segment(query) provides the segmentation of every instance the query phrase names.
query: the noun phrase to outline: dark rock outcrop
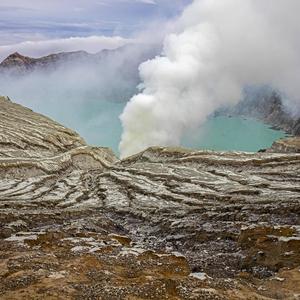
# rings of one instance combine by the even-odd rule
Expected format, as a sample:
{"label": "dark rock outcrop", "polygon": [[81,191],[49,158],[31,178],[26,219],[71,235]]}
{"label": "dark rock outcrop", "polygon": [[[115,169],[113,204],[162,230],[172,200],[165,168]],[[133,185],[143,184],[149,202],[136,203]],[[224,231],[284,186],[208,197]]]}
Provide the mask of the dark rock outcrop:
{"label": "dark rock outcrop", "polygon": [[300,136],[300,118],[291,115],[291,113],[287,111],[282,102],[281,96],[277,93],[263,90],[257,92],[253,95],[252,93],[246,94],[245,100],[243,100],[233,108],[227,109],[219,112],[220,114],[231,115],[235,115],[249,117],[253,118],[258,119],[270,125],[275,129],[279,129],[296,136]]}

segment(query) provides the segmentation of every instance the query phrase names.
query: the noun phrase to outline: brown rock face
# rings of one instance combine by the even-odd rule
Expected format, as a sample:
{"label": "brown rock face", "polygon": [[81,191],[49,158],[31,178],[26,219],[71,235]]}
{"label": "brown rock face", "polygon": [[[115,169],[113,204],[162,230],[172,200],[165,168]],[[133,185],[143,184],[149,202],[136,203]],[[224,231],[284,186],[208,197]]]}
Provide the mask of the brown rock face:
{"label": "brown rock face", "polygon": [[26,68],[30,65],[34,63],[35,60],[32,58],[25,56],[23,56],[17,52],[15,52],[7,57],[0,65],[3,68],[9,68],[13,67]]}
{"label": "brown rock face", "polygon": [[299,231],[300,221],[300,153],[253,153],[198,151],[173,148],[151,148],[119,162],[108,149],[89,147],[76,133],[42,116],[2,98],[0,106],[0,299],[250,299],[299,299],[300,289]]}
{"label": "brown rock face", "polygon": [[296,153],[300,153],[300,137],[291,137],[289,138],[281,139],[277,141],[275,141],[270,149],[268,149],[268,152],[277,152]]}
{"label": "brown rock face", "polygon": [[24,75],[32,71],[37,70],[43,70],[52,69],[56,67],[60,64],[70,61],[82,60],[92,58],[94,56],[84,51],[76,51],[74,52],[65,52],[53,54],[38,58],[34,58],[22,55],[17,52],[10,55],[0,63],[0,73],[5,73],[13,75]]}
{"label": "brown rock face", "polygon": [[247,249],[248,254],[246,259],[244,261],[244,267],[249,268],[257,266],[257,265],[265,267],[276,272],[283,268],[288,268],[292,269],[298,267],[300,264],[300,239],[299,228],[295,227],[283,226],[272,227],[256,226],[258,227],[247,228],[242,231],[238,241],[242,249]]}

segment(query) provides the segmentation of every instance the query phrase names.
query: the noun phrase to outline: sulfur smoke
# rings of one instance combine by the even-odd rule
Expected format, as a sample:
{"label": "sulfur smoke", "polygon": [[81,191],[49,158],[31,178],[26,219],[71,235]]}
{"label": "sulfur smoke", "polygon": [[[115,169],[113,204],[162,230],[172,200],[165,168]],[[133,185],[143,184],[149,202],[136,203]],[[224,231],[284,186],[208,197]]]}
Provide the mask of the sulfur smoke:
{"label": "sulfur smoke", "polygon": [[285,96],[287,103],[290,107],[299,106],[300,94],[300,86],[298,82],[300,77],[300,28],[298,18],[300,7],[300,0],[195,0],[184,12],[176,24],[176,32],[168,35],[164,42],[164,49],[161,55],[140,65],[140,76],[142,81],[140,93],[132,97],[121,116],[123,131],[120,147],[121,156],[125,157],[138,152],[149,146],[157,145],[166,146],[179,145],[182,137],[186,131],[200,126],[212,112],[225,105],[237,103],[241,99],[244,86],[251,86],[268,85],[282,92]]}

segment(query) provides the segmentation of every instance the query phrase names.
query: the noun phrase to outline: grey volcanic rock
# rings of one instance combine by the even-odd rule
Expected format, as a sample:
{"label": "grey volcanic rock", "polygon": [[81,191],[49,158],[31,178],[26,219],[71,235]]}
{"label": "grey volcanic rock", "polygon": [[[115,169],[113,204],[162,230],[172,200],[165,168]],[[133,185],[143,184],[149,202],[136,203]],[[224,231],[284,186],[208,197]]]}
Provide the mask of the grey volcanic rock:
{"label": "grey volcanic rock", "polygon": [[300,137],[288,137],[290,138],[281,139],[279,140],[274,142],[270,149],[267,150],[267,152],[277,152],[296,153],[300,153]]}
{"label": "grey volcanic rock", "polygon": [[292,116],[286,109],[283,104],[281,97],[278,93],[274,92],[266,91],[262,90],[257,92],[253,96],[252,94],[246,95],[245,99],[233,108],[227,109],[224,111],[217,113],[228,115],[238,115],[255,118],[261,120],[267,124],[271,125],[273,128],[278,129],[284,130],[286,132],[296,136],[300,136],[300,118]]}
{"label": "grey volcanic rock", "polygon": [[[0,104],[0,113],[4,116],[12,115],[13,119],[1,122],[1,140],[9,155],[5,156],[6,151],[2,147],[0,165],[0,299],[84,299],[296,299],[300,293],[300,153],[257,153],[194,151],[178,148],[151,148],[119,162],[107,149],[89,148],[77,134],[46,118],[2,98]],[[21,175],[16,171],[24,168],[31,171]],[[61,166],[65,158],[68,162],[66,167]],[[39,172],[32,172],[32,168],[36,168]]]}

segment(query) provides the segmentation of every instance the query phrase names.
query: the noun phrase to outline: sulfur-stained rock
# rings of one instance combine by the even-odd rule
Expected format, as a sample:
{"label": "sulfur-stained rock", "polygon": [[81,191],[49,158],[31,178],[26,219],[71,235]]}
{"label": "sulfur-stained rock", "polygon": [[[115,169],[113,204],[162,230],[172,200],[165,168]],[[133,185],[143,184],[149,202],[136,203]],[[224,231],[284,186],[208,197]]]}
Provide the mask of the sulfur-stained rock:
{"label": "sulfur-stained rock", "polygon": [[255,226],[251,228],[243,229],[239,239],[239,243],[242,248],[246,250],[247,256],[243,261],[244,267],[248,269],[258,267],[266,267],[270,270],[278,272],[282,268],[294,268],[300,265],[300,236],[299,227],[279,226],[270,227],[264,226]]}
{"label": "sulfur-stained rock", "polygon": [[281,139],[277,141],[275,141],[270,149],[268,149],[268,152],[275,152],[296,153],[300,153],[300,137],[291,137],[289,138]]}

